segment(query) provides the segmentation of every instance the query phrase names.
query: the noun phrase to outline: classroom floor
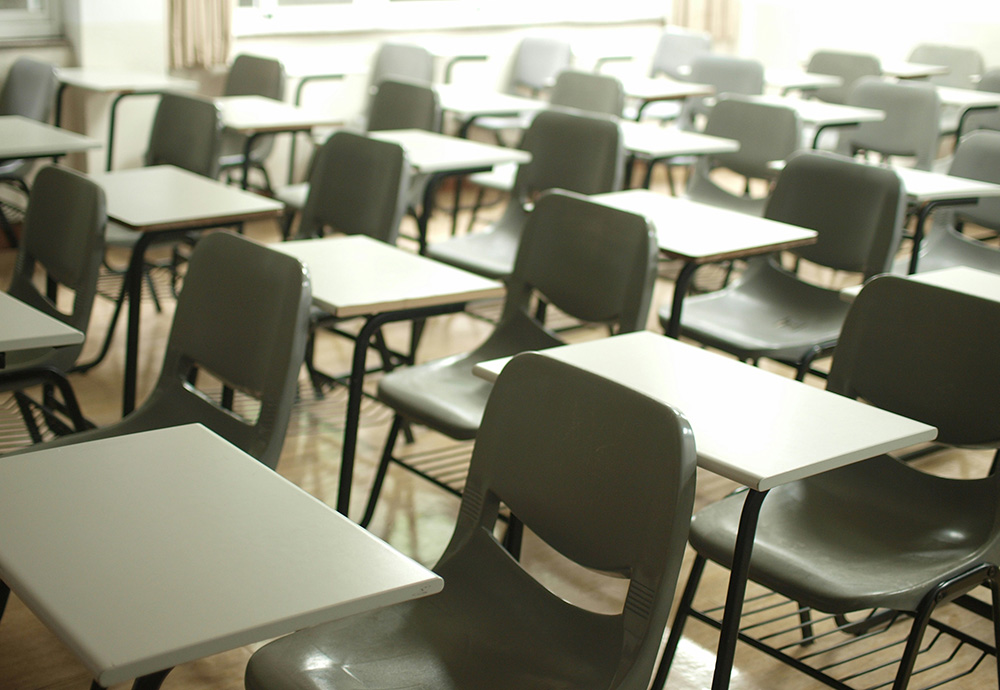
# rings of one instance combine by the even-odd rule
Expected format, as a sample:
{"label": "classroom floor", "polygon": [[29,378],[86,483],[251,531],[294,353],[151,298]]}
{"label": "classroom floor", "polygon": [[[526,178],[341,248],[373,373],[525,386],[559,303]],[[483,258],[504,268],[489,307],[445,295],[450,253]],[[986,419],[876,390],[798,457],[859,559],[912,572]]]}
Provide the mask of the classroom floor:
{"label": "classroom floor", "polygon": [[[300,400],[293,413],[278,472],[327,503],[335,502],[346,394],[337,388],[317,398],[303,375]],[[450,536],[459,499],[395,467],[390,472],[371,530],[405,553],[426,565],[433,565]],[[71,654],[13,595],[0,628],[0,688],[7,690],[87,688],[90,676]],[[528,533],[524,549],[524,565],[551,588],[566,597],[596,609],[610,611],[622,606],[623,582],[576,569]],[[85,413],[99,425],[110,423],[120,414],[123,328],[120,324],[109,358],[88,373],[72,377]],[[163,685],[172,690],[242,689],[243,669],[254,647],[245,647],[177,667]],[[691,620],[666,685],[673,690],[696,690],[710,685],[717,634],[705,624]],[[808,689],[826,687],[750,648],[740,644],[731,688],[735,690],[769,690],[775,687]],[[490,324],[464,314],[430,319],[418,354],[422,361],[470,349],[487,335]],[[392,417],[385,408],[368,402],[363,409],[351,514],[357,520],[365,503],[370,479]],[[168,298],[158,314],[150,303],[144,304],[139,399],[143,398],[156,378],[174,304]],[[971,452],[940,453],[920,461],[927,470],[960,477],[982,476],[989,467],[989,455]],[[351,343],[341,338],[320,335],[316,359],[325,371],[345,373],[350,365]],[[726,496],[735,485],[701,470],[699,476],[696,508]],[[103,337],[112,308],[110,301],[98,299],[83,359],[91,359]],[[654,307],[668,301],[677,267],[666,262],[662,266],[648,328],[661,333]],[[996,665],[988,658],[974,673],[948,687],[997,687]],[[722,602],[729,571],[709,565],[701,589],[707,598]],[[280,239],[277,225],[269,222],[247,228],[250,235],[267,243]],[[988,627],[970,614],[955,614],[953,624],[978,631],[989,640]],[[0,433],[9,434],[13,429],[4,423],[16,415],[16,409],[0,395]],[[443,238],[451,229],[445,213],[437,213],[431,227],[431,237]],[[0,286],[6,285],[13,262],[13,251],[0,251]],[[443,444],[440,436],[417,430],[416,448],[422,450]],[[397,324],[387,330],[387,338],[402,347],[407,343],[408,329]],[[707,288],[720,279],[721,272],[711,266],[699,274],[698,283]],[[571,333],[573,340],[601,336],[604,332],[583,330]],[[684,585],[691,557],[687,553],[678,590]],[[414,229],[409,218],[403,232]],[[776,366],[777,372],[789,376],[789,371]],[[820,378],[809,382],[822,386]]]}

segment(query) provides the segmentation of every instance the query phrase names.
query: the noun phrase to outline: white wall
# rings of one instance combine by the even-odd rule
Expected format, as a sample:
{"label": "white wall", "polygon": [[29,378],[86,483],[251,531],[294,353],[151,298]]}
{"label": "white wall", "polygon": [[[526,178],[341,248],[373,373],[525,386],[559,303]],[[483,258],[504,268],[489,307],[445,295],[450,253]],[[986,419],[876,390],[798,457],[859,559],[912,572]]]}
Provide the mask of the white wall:
{"label": "white wall", "polygon": [[987,66],[1000,66],[1000,3],[983,0],[950,0],[946,3],[935,0],[838,0],[743,0],[743,17],[740,40],[740,52],[774,66],[792,66],[805,62],[813,51],[822,48],[874,53],[883,60],[904,60],[915,45],[923,42],[964,45],[976,48],[983,54]]}

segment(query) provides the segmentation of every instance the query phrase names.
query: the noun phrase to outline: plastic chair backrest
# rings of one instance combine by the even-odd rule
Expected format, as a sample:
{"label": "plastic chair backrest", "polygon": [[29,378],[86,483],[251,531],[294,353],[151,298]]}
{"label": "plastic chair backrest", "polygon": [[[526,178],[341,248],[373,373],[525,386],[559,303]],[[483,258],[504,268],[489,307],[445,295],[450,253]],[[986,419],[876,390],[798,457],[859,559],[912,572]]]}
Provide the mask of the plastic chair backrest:
{"label": "plastic chair backrest", "polygon": [[58,81],[54,66],[48,63],[24,57],[17,58],[10,68],[0,93],[0,115],[17,115],[44,122],[48,120],[52,110]]}
{"label": "plastic chair backrest", "polygon": [[572,70],[565,70],[560,72],[551,91],[549,100],[552,105],[578,109],[589,112],[621,116],[625,101],[624,89],[620,80],[616,77]]}
{"label": "plastic chair backrest", "polygon": [[382,43],[374,59],[369,85],[373,87],[388,79],[403,79],[428,85],[433,81],[434,65],[433,57],[427,49],[416,45],[392,43]]}
{"label": "plastic chair backrest", "polygon": [[[87,331],[96,290],[99,271],[104,251],[104,235],[106,223],[105,194],[101,187],[82,174],[58,166],[45,166],[36,175],[24,220],[24,228],[9,289],[9,294],[83,332]],[[47,280],[72,291],[73,301],[69,313],[62,311],[34,282],[33,277],[37,268],[43,269]],[[65,372],[74,365],[83,344],[47,350],[45,364]],[[32,352],[8,353],[8,363],[12,365],[19,361],[34,360],[42,353]]]}
{"label": "plastic chair backrest", "polygon": [[630,578],[624,609],[613,616],[588,612],[569,604],[557,608],[578,623],[572,627],[579,637],[570,648],[599,650],[595,659],[588,659],[605,677],[592,679],[594,687],[645,688],[649,682],[673,596],[688,531],[695,487],[696,458],[693,435],[685,418],[673,408],[616,383],[534,352],[516,356],[506,367],[493,387],[477,437],[457,524],[448,548],[434,569],[446,578],[473,577],[482,584],[476,590],[492,591],[528,616],[542,607],[526,609],[522,596],[557,598],[542,588],[492,537],[500,501],[556,551],[584,567]]}
{"label": "plastic chair backrest", "polygon": [[842,134],[838,148],[845,154],[852,155],[858,150],[872,151],[887,156],[910,156],[916,158],[915,168],[929,171],[936,157],[940,135],[941,103],[934,86],[921,82],[889,82],[877,77],[863,77],[857,81],[848,98],[848,105],[882,110],[886,115],[882,121],[864,123]]}
{"label": "plastic chair backrest", "polygon": [[[956,148],[949,170],[950,175],[978,180],[1000,185],[1000,131],[992,130],[976,130],[963,137]],[[1000,197],[982,197],[976,204],[955,209],[955,213],[961,218],[993,230],[1000,231]]]}
{"label": "plastic chair backrest", "polygon": [[368,131],[375,131],[399,129],[418,129],[435,132],[441,132],[442,113],[437,92],[427,84],[399,79],[387,79],[379,83],[371,98],[367,126]]}
{"label": "plastic chair backrest", "polygon": [[650,77],[655,77],[663,75],[680,80],[688,79],[689,70],[695,58],[711,52],[711,38],[709,34],[697,33],[673,27],[667,27],[661,34],[651,63]]}
{"label": "plastic chair backrest", "polygon": [[822,88],[811,91],[812,95],[821,100],[828,102],[845,104],[855,82],[863,76],[879,76],[882,72],[880,61],[874,55],[859,53],[825,50],[814,52],[807,66],[807,71],[812,73],[839,76],[844,80],[840,86]]}
{"label": "plastic chair backrest", "polygon": [[[301,262],[234,233],[217,231],[202,238],[194,249],[178,300],[159,378],[150,398],[121,424],[164,426],[193,422],[200,422],[273,469],[277,464],[296,390],[307,338],[311,300],[310,279]],[[224,409],[188,383],[194,368],[211,374],[224,384],[259,401],[260,409],[255,418],[247,418]]]}
{"label": "plastic chair backrest", "polygon": [[515,54],[510,79],[510,90],[526,89],[533,96],[544,89],[550,87],[558,74],[570,66],[572,58],[572,51],[569,43],[559,39],[540,37],[526,37],[520,43]]}
{"label": "plastic chair backrest", "polygon": [[224,96],[258,95],[277,100],[284,100],[286,77],[282,63],[277,59],[245,54],[237,55],[228,72],[223,91]]}
{"label": "plastic chair backrest", "polygon": [[345,234],[362,234],[395,245],[401,220],[405,212],[410,171],[403,149],[397,144],[381,141],[346,131],[340,131],[333,134],[317,152],[310,178],[309,193],[301,215],[298,235],[304,238],[321,236],[326,226]]}
{"label": "plastic chair backrest", "polygon": [[622,186],[624,163],[624,149],[619,125],[613,119],[583,114],[548,110],[538,113],[525,133],[520,148],[531,153],[531,162],[519,166],[515,179],[513,198],[525,203],[547,189],[557,188],[587,194],[615,191]]}
{"label": "plastic chair backrest", "polygon": [[745,177],[767,179],[775,176],[769,162],[784,160],[801,147],[801,123],[797,114],[793,109],[782,106],[753,102],[735,97],[724,97],[719,99],[709,114],[704,133],[740,141],[739,151],[703,157],[709,166],[729,168]]}
{"label": "plastic chair backrest", "polygon": [[198,97],[175,93],[165,93],[162,97],[154,118],[145,161],[147,166],[169,164],[214,179],[219,175],[219,156],[222,132],[221,115],[216,105],[211,101]]}
{"label": "plastic chair backrest", "polygon": [[[978,110],[965,113],[962,132],[968,132],[978,129],[987,129],[1000,130],[1000,111],[994,110]],[[1000,68],[992,68],[984,71],[977,85],[977,90],[996,93],[1000,93]]]}
{"label": "plastic chair backrest", "polygon": [[[694,57],[688,78],[690,82],[714,85],[716,95],[720,96],[729,94],[742,95],[758,95],[763,93],[764,83],[764,68],[761,62],[754,59],[712,54],[705,54]],[[708,111],[704,98],[691,98],[684,101],[679,120],[679,127],[690,129],[700,126],[695,120],[700,115],[707,115]]]}
{"label": "plastic chair backrest", "polygon": [[841,334],[827,384],[827,389],[938,427],[938,442],[968,446],[995,446],[1000,444],[1000,397],[996,396],[1000,375],[1000,358],[992,356],[1000,337],[1000,302],[933,286],[896,276],[880,276],[866,284],[850,309]]}
{"label": "plastic chair backrest", "polygon": [[503,330],[512,327],[511,321],[529,318],[532,313],[531,298],[534,289],[560,310],[581,321],[614,325],[619,333],[645,329],[655,275],[658,249],[655,236],[648,222],[640,216],[596,203],[579,194],[556,190],[541,196],[530,214],[524,227],[512,273],[507,282],[507,297],[503,315],[493,336],[502,337]]}
{"label": "plastic chair backrest", "polygon": [[862,273],[865,278],[888,271],[900,241],[906,201],[906,196],[899,176],[892,169],[870,165],[832,154],[813,152],[802,152],[791,158],[778,178],[765,209],[765,217],[818,231],[818,243],[792,250],[806,260],[838,270]]}
{"label": "plastic chair backrest", "polygon": [[977,78],[982,75],[985,69],[985,64],[982,54],[976,49],[959,46],[936,44],[920,44],[914,48],[908,58],[910,62],[922,64],[946,66],[948,70],[947,74],[929,76],[930,83],[959,88],[974,88]]}

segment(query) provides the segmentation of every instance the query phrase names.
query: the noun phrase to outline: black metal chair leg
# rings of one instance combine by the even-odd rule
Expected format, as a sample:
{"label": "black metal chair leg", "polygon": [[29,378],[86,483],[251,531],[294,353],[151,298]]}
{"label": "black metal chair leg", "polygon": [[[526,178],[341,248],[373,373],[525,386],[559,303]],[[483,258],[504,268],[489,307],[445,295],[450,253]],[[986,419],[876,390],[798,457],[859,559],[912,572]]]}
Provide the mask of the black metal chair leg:
{"label": "black metal chair leg", "polygon": [[401,415],[395,415],[387,437],[380,462],[374,478],[365,512],[359,524],[363,527],[367,527],[371,522],[376,504],[380,494],[388,466],[392,460],[392,455],[403,421]]}

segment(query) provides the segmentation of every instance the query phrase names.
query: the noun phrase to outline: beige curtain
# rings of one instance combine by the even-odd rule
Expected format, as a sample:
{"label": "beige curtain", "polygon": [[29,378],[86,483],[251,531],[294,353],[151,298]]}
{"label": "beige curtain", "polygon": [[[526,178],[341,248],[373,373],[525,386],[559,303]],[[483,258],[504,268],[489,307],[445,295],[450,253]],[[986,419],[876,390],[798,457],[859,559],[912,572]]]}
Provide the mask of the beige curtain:
{"label": "beige curtain", "polygon": [[740,14],[740,0],[673,0],[671,20],[674,25],[708,33],[712,36],[714,49],[723,51],[736,49],[738,38]]}
{"label": "beige curtain", "polygon": [[232,24],[233,0],[170,0],[170,63],[172,68],[208,68],[216,65],[225,64],[228,60],[232,37]]}

